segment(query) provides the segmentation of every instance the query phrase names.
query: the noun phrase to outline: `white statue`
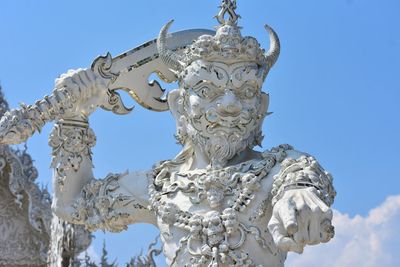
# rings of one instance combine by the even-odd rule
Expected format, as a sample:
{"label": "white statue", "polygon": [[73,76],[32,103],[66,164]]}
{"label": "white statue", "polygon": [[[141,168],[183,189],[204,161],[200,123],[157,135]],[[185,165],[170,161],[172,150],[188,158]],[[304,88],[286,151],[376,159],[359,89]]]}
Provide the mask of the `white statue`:
{"label": "white statue", "polygon": [[[254,151],[253,147],[262,143],[262,124],[267,112],[269,96],[260,90],[264,80],[279,56],[280,44],[276,33],[267,25],[270,36],[270,49],[266,54],[254,37],[242,37],[237,22],[236,1],[224,0],[217,18],[220,24],[215,33],[189,32],[166,36],[171,22],[162,28],[157,43],[158,54],[144,58],[139,48],[113,59],[108,55],[97,60],[92,68],[70,71],[57,79],[53,94],[31,106],[7,113],[0,123],[0,133],[3,143],[17,143],[26,139],[50,120],[57,121],[49,140],[53,153],[52,166],[54,170],[53,184],[54,188],[53,207],[58,216],[73,223],[85,225],[89,230],[101,229],[116,232],[126,229],[127,225],[135,223],[150,223],[159,228],[168,266],[255,266],[276,267],[283,266],[288,251],[301,253],[305,246],[328,242],[334,235],[331,208],[335,194],[331,177],[312,156],[296,151],[289,145],[282,145],[263,152]],[[161,110],[169,108],[176,122],[177,129],[176,138],[184,148],[174,159],[161,162],[148,172],[112,174],[103,179],[94,179],[92,171],[91,149],[96,141],[94,131],[89,127],[88,118],[98,106],[120,113],[128,112],[112,88],[122,87],[124,83],[141,87],[142,81],[137,73],[156,71],[167,81],[178,80],[179,88],[168,93],[167,102],[161,100],[162,91],[144,87],[132,93],[132,89],[126,89],[145,107]],[[132,55],[143,57],[133,65],[127,63]],[[155,46],[154,41],[142,47]],[[178,49],[184,42],[186,49]]]}

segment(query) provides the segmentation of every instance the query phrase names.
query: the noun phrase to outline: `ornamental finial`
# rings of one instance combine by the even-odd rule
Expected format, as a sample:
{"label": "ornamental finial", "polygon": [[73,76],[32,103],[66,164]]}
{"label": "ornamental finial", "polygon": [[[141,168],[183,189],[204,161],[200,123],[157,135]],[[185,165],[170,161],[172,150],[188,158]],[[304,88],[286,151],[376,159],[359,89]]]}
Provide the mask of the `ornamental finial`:
{"label": "ornamental finial", "polygon": [[[227,24],[232,25],[236,25],[237,23],[237,21],[240,17],[240,15],[236,14],[235,9],[236,11],[237,6],[236,4],[236,0],[222,0],[222,3],[220,7],[221,9],[219,13],[215,16],[220,24],[223,25]],[[228,20],[225,20],[225,16],[227,12],[229,16]]]}
{"label": "ornamental finial", "polygon": [[[236,7],[236,0],[223,0],[220,11],[216,17],[220,23],[214,36],[206,34],[199,37],[187,48],[184,53],[177,53],[167,47],[166,39],[168,30],[173,21],[168,22],[161,30],[157,41],[157,45],[159,56],[166,66],[176,74],[181,80],[187,73],[187,67],[195,61],[200,60],[219,62],[230,64],[241,62],[255,62],[260,68],[263,80],[277,60],[280,52],[280,44],[278,36],[272,28],[266,25],[266,29],[269,33],[270,39],[270,48],[266,54],[255,37],[242,37],[237,21],[241,17],[235,13]],[[227,14],[229,17],[225,18]]]}

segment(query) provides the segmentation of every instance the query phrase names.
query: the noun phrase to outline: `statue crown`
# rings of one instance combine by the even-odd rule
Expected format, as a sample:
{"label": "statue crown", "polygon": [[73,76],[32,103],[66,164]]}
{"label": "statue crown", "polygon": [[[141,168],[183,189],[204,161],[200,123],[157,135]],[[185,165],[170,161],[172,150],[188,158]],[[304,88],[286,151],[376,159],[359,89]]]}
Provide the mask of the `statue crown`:
{"label": "statue crown", "polygon": [[[161,30],[157,42],[157,46],[160,57],[166,65],[180,77],[184,74],[184,70],[193,62],[200,59],[210,61],[216,61],[230,64],[238,62],[255,62],[259,67],[263,69],[263,78],[265,78],[272,67],[278,59],[280,51],[280,44],[278,36],[272,28],[267,25],[264,27],[269,31],[270,39],[270,48],[267,53],[261,47],[256,38],[248,36],[243,38],[241,34],[241,28],[236,24],[240,16],[236,14],[236,0],[223,0],[218,15],[215,16],[220,24],[217,26],[215,35],[203,35],[196,39],[193,44],[186,48],[183,54],[178,54],[166,47],[166,38],[167,32],[173,21],[168,22]],[[227,13],[229,17],[225,19]]]}

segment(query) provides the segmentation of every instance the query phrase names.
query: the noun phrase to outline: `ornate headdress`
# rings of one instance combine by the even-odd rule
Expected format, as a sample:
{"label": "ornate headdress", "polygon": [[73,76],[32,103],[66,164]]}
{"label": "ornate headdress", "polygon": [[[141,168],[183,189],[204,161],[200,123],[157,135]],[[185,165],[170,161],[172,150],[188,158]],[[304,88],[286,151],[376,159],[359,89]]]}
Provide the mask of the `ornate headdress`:
{"label": "ornate headdress", "polygon": [[[211,61],[221,61],[229,64],[237,62],[247,61],[254,62],[263,70],[263,78],[265,78],[272,67],[278,59],[280,51],[280,44],[278,36],[272,28],[267,25],[264,27],[269,31],[270,41],[270,48],[267,53],[260,45],[254,37],[241,37],[240,28],[237,24],[237,21],[240,16],[236,14],[236,0],[223,0],[220,11],[216,17],[220,24],[217,28],[215,36],[207,35],[202,35],[190,46],[186,49],[182,55],[175,52],[167,48],[166,43],[166,38],[167,32],[173,21],[168,22],[161,30],[157,42],[157,46],[160,57],[167,66],[179,76],[184,75],[183,71],[194,61],[200,59]],[[227,13],[230,18],[225,19]]]}

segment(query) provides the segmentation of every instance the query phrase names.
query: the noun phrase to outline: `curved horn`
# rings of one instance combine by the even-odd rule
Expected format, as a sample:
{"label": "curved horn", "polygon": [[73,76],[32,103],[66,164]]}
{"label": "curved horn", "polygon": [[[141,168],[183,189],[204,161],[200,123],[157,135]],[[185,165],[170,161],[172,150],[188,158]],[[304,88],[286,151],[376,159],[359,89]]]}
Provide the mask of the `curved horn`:
{"label": "curved horn", "polygon": [[160,31],[157,41],[157,47],[159,55],[162,60],[168,67],[174,71],[179,72],[181,72],[183,69],[182,63],[180,61],[181,57],[173,51],[167,48],[166,39],[167,32],[174,20],[170,20],[166,25],[164,25]]}
{"label": "curved horn", "polygon": [[280,41],[278,36],[274,30],[268,25],[265,25],[265,29],[269,32],[270,42],[270,47],[268,51],[265,55],[266,60],[267,64],[267,71],[273,67],[273,66],[276,62],[279,56],[280,52]]}

